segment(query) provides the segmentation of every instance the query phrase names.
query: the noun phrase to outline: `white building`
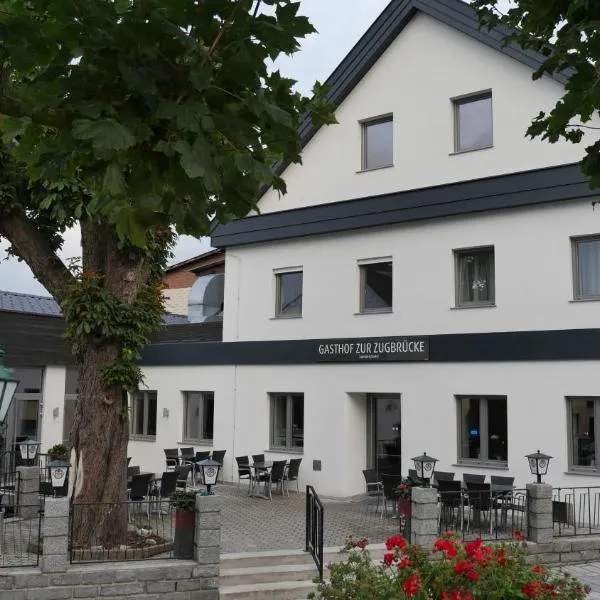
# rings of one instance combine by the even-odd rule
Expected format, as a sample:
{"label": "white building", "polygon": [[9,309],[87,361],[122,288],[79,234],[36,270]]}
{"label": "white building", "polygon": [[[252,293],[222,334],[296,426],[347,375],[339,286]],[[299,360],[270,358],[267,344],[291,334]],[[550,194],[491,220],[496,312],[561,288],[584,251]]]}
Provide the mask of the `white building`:
{"label": "white building", "polygon": [[[177,341],[149,346],[143,360],[147,390],[132,402],[132,462],[149,471],[164,463],[163,449],[179,446],[226,449],[225,479],[236,480],[234,456],[263,453],[272,459],[302,455],[301,484],[310,483],[323,495],[348,496],[364,491],[363,468],[408,471],[412,457],[425,451],[439,459],[439,470],[514,475],[519,486],[531,479],[524,455],[539,449],[553,456],[548,481],[561,486],[595,485],[600,451],[595,435],[600,414],[598,301],[600,297],[600,211],[594,209],[598,200],[575,164],[582,156],[582,146],[526,140],[526,126],[540,110],[553,107],[564,82],[547,77],[533,84],[531,76],[541,57],[502,45],[499,32],[480,30],[472,9],[458,0],[393,0],[328,80],[339,124],[315,131],[305,124],[303,165],[280,166],[289,189],[282,199],[269,190],[260,201],[260,214],[217,228],[211,244],[226,251],[223,341]],[[44,407],[42,433],[51,418]],[[63,437],[56,427],[46,439]]]}

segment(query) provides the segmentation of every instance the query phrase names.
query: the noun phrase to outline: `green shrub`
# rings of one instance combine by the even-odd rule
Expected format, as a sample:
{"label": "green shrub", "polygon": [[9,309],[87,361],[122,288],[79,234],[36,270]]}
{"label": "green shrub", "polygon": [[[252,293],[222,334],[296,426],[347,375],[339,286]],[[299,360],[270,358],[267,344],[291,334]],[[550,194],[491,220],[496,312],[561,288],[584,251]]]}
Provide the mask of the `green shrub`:
{"label": "green shrub", "polygon": [[68,453],[67,447],[63,444],[55,444],[55,445],[51,447],[48,451],[48,455],[57,456],[66,456]]}
{"label": "green shrub", "polygon": [[330,600],[400,600],[411,598],[418,600],[492,600],[539,599],[582,600],[590,590],[573,578],[541,566],[533,566],[526,563],[523,542],[519,539],[493,546],[484,544],[481,539],[462,543],[451,534],[447,534],[433,544],[434,561],[430,552],[415,545],[409,545],[401,535],[390,537],[385,544],[388,550],[382,563],[373,563],[363,541],[347,543],[348,555],[347,560],[329,565],[331,583],[321,583],[311,598]]}

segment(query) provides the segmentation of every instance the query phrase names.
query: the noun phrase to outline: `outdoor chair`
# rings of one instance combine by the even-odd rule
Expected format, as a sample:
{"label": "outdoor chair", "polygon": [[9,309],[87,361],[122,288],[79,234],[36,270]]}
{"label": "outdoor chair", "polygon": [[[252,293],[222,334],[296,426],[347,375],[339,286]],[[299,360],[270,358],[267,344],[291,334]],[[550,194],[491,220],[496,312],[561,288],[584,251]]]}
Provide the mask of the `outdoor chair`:
{"label": "outdoor chair", "polygon": [[254,463],[261,463],[265,462],[265,455],[263,454],[256,454],[251,456]]}
{"label": "outdoor chair", "polygon": [[180,449],[181,456],[180,459],[180,464],[192,464],[195,458],[194,447],[185,447]]}
{"label": "outdoor chair", "polygon": [[140,467],[138,466],[128,466],[127,469],[127,477],[128,487],[129,485],[130,487],[133,476],[141,474],[140,473]]}
{"label": "outdoor chair", "polygon": [[288,489],[288,485],[290,481],[295,481],[297,485],[297,491],[299,494],[299,468],[303,458],[295,458],[290,460],[285,474],[286,484],[286,489]]}
{"label": "outdoor chair", "polygon": [[221,466],[221,468],[219,472],[219,476],[222,482],[223,475],[223,471],[224,457],[226,453],[226,450],[219,450],[217,451],[213,451],[212,454],[212,460],[219,463]]}
{"label": "outdoor chair", "polygon": [[156,499],[158,512],[161,512],[162,502],[166,499],[168,500],[176,490],[178,477],[178,473],[174,471],[166,471],[162,473],[159,487],[156,483],[150,491],[150,496],[152,499]]}
{"label": "outdoor chair", "polygon": [[488,515],[489,521],[489,532],[492,533],[492,514],[494,505],[491,493],[491,485],[485,483],[465,481],[467,490],[466,494],[468,507],[468,514],[467,531],[470,531],[472,523],[479,525],[480,530],[482,527],[482,516]]}
{"label": "outdoor chair", "polygon": [[278,461],[273,461],[272,467],[270,471],[259,474],[259,480],[263,480],[268,487],[269,495],[269,499],[272,500],[272,484],[279,485],[283,496],[284,492],[285,472],[286,469],[287,461],[283,460]]}
{"label": "outdoor chair", "polygon": [[454,472],[434,471],[433,479],[437,482],[442,481],[450,481],[454,480],[455,474]]}
{"label": "outdoor chair", "polygon": [[392,514],[396,514],[397,495],[395,491],[396,489],[402,481],[402,476],[398,474],[382,474],[381,479],[382,479],[383,499],[382,519],[384,514],[387,518],[388,501],[392,501],[394,507]]}
{"label": "outdoor chair", "polygon": [[242,479],[246,479],[250,482],[252,478],[252,473],[249,467],[249,460],[248,456],[239,456],[235,457],[238,469],[238,489],[240,486]]}
{"label": "outdoor chair", "polygon": [[177,473],[177,482],[176,489],[186,490],[187,486],[187,480],[192,469],[192,465],[180,465],[175,468],[175,472]]}
{"label": "outdoor chair", "polygon": [[438,495],[440,502],[440,509],[438,515],[438,530],[452,530],[456,529],[463,530],[464,512],[464,507],[462,487],[461,481],[447,480],[438,480]]}
{"label": "outdoor chair", "polygon": [[367,495],[371,496],[374,495],[377,497],[377,501],[376,512],[378,512],[380,500],[383,492],[383,484],[379,477],[378,477],[376,469],[367,469],[362,471],[366,483]]}
{"label": "outdoor chair", "polygon": [[491,477],[490,475],[490,481],[492,486],[496,485],[511,486],[514,484],[514,477],[496,476],[492,475]]}
{"label": "outdoor chair", "polygon": [[210,451],[199,451],[195,453],[194,464],[194,485],[196,484],[197,474],[200,473],[200,483],[202,484],[204,483],[202,479],[202,473],[200,467],[198,463],[202,461],[210,458]]}
{"label": "outdoor chair", "polygon": [[[139,505],[148,498],[151,481],[153,475],[150,473],[145,474],[137,474],[132,476],[131,485],[129,492],[129,496],[130,504],[129,502],[130,512],[129,517],[131,522],[131,512],[135,504]],[[149,503],[146,503],[146,510],[147,516],[149,519]]]}
{"label": "outdoor chair", "polygon": [[166,463],[166,470],[174,470],[179,464],[179,452],[177,448],[173,449],[163,449],[165,455]]}
{"label": "outdoor chair", "polygon": [[465,484],[470,483],[474,483],[483,484],[485,481],[485,475],[473,474],[463,473],[463,481]]}

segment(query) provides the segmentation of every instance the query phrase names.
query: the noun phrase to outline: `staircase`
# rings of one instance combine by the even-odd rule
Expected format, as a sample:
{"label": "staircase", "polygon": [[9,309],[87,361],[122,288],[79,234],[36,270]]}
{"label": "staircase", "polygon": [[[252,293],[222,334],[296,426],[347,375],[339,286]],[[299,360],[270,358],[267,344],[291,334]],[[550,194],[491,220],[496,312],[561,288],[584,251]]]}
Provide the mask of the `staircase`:
{"label": "staircase", "polygon": [[[220,596],[226,600],[304,600],[317,585],[312,581],[317,577],[317,570],[311,556],[300,550],[226,554],[221,555],[220,576]],[[343,560],[346,555],[339,552],[339,548],[324,548],[324,564]],[[371,558],[378,561],[382,559],[385,549],[383,544],[369,546]],[[326,569],[323,577],[327,577]]]}

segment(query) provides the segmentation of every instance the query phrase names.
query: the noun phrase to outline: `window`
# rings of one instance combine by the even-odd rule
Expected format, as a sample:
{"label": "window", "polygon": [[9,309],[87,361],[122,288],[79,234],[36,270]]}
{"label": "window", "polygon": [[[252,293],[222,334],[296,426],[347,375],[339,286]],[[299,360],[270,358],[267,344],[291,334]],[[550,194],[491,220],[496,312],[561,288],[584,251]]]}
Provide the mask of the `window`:
{"label": "window", "polygon": [[569,462],[570,468],[578,469],[597,470],[596,456],[597,452],[597,441],[595,437],[595,431],[600,408],[600,398],[590,397],[567,398],[570,418],[569,437],[570,450],[569,455]]}
{"label": "window", "polygon": [[283,448],[301,450],[303,449],[304,434],[304,398],[303,394],[271,394],[271,439],[270,444],[271,448]]}
{"label": "window", "polygon": [[507,397],[458,397],[459,425],[459,461],[474,462],[507,463]]}
{"label": "window", "polygon": [[573,239],[574,282],[574,299],[600,299],[600,236],[589,237]]}
{"label": "window", "polygon": [[157,391],[140,391],[132,397],[131,406],[131,436],[141,436],[156,437],[157,411]]}
{"label": "window", "polygon": [[492,125],[492,99],[491,92],[488,93],[465,97],[454,100],[455,126],[455,152],[462,152],[476,150],[491,147],[493,142]]}
{"label": "window", "polygon": [[63,441],[68,444],[71,429],[73,424],[79,391],[79,371],[75,368],[67,368],[66,373],[65,391],[63,413]]}
{"label": "window", "polygon": [[393,164],[393,120],[391,116],[381,118],[362,122],[362,170],[369,170],[392,166]]}
{"label": "window", "polygon": [[303,272],[300,270],[289,271],[276,273],[276,316],[281,318],[288,317],[302,317],[303,276]]}
{"label": "window", "polygon": [[455,251],[456,286],[456,306],[478,306],[493,305],[495,301],[494,266],[494,250],[492,246],[485,248],[475,248]]}
{"label": "window", "polygon": [[212,442],[213,438],[214,422],[214,392],[184,392],[184,412],[183,441],[188,442]]}
{"label": "window", "polygon": [[359,265],[360,271],[360,313],[379,312],[391,312],[393,291],[392,286],[392,260],[387,261],[363,263]]}

